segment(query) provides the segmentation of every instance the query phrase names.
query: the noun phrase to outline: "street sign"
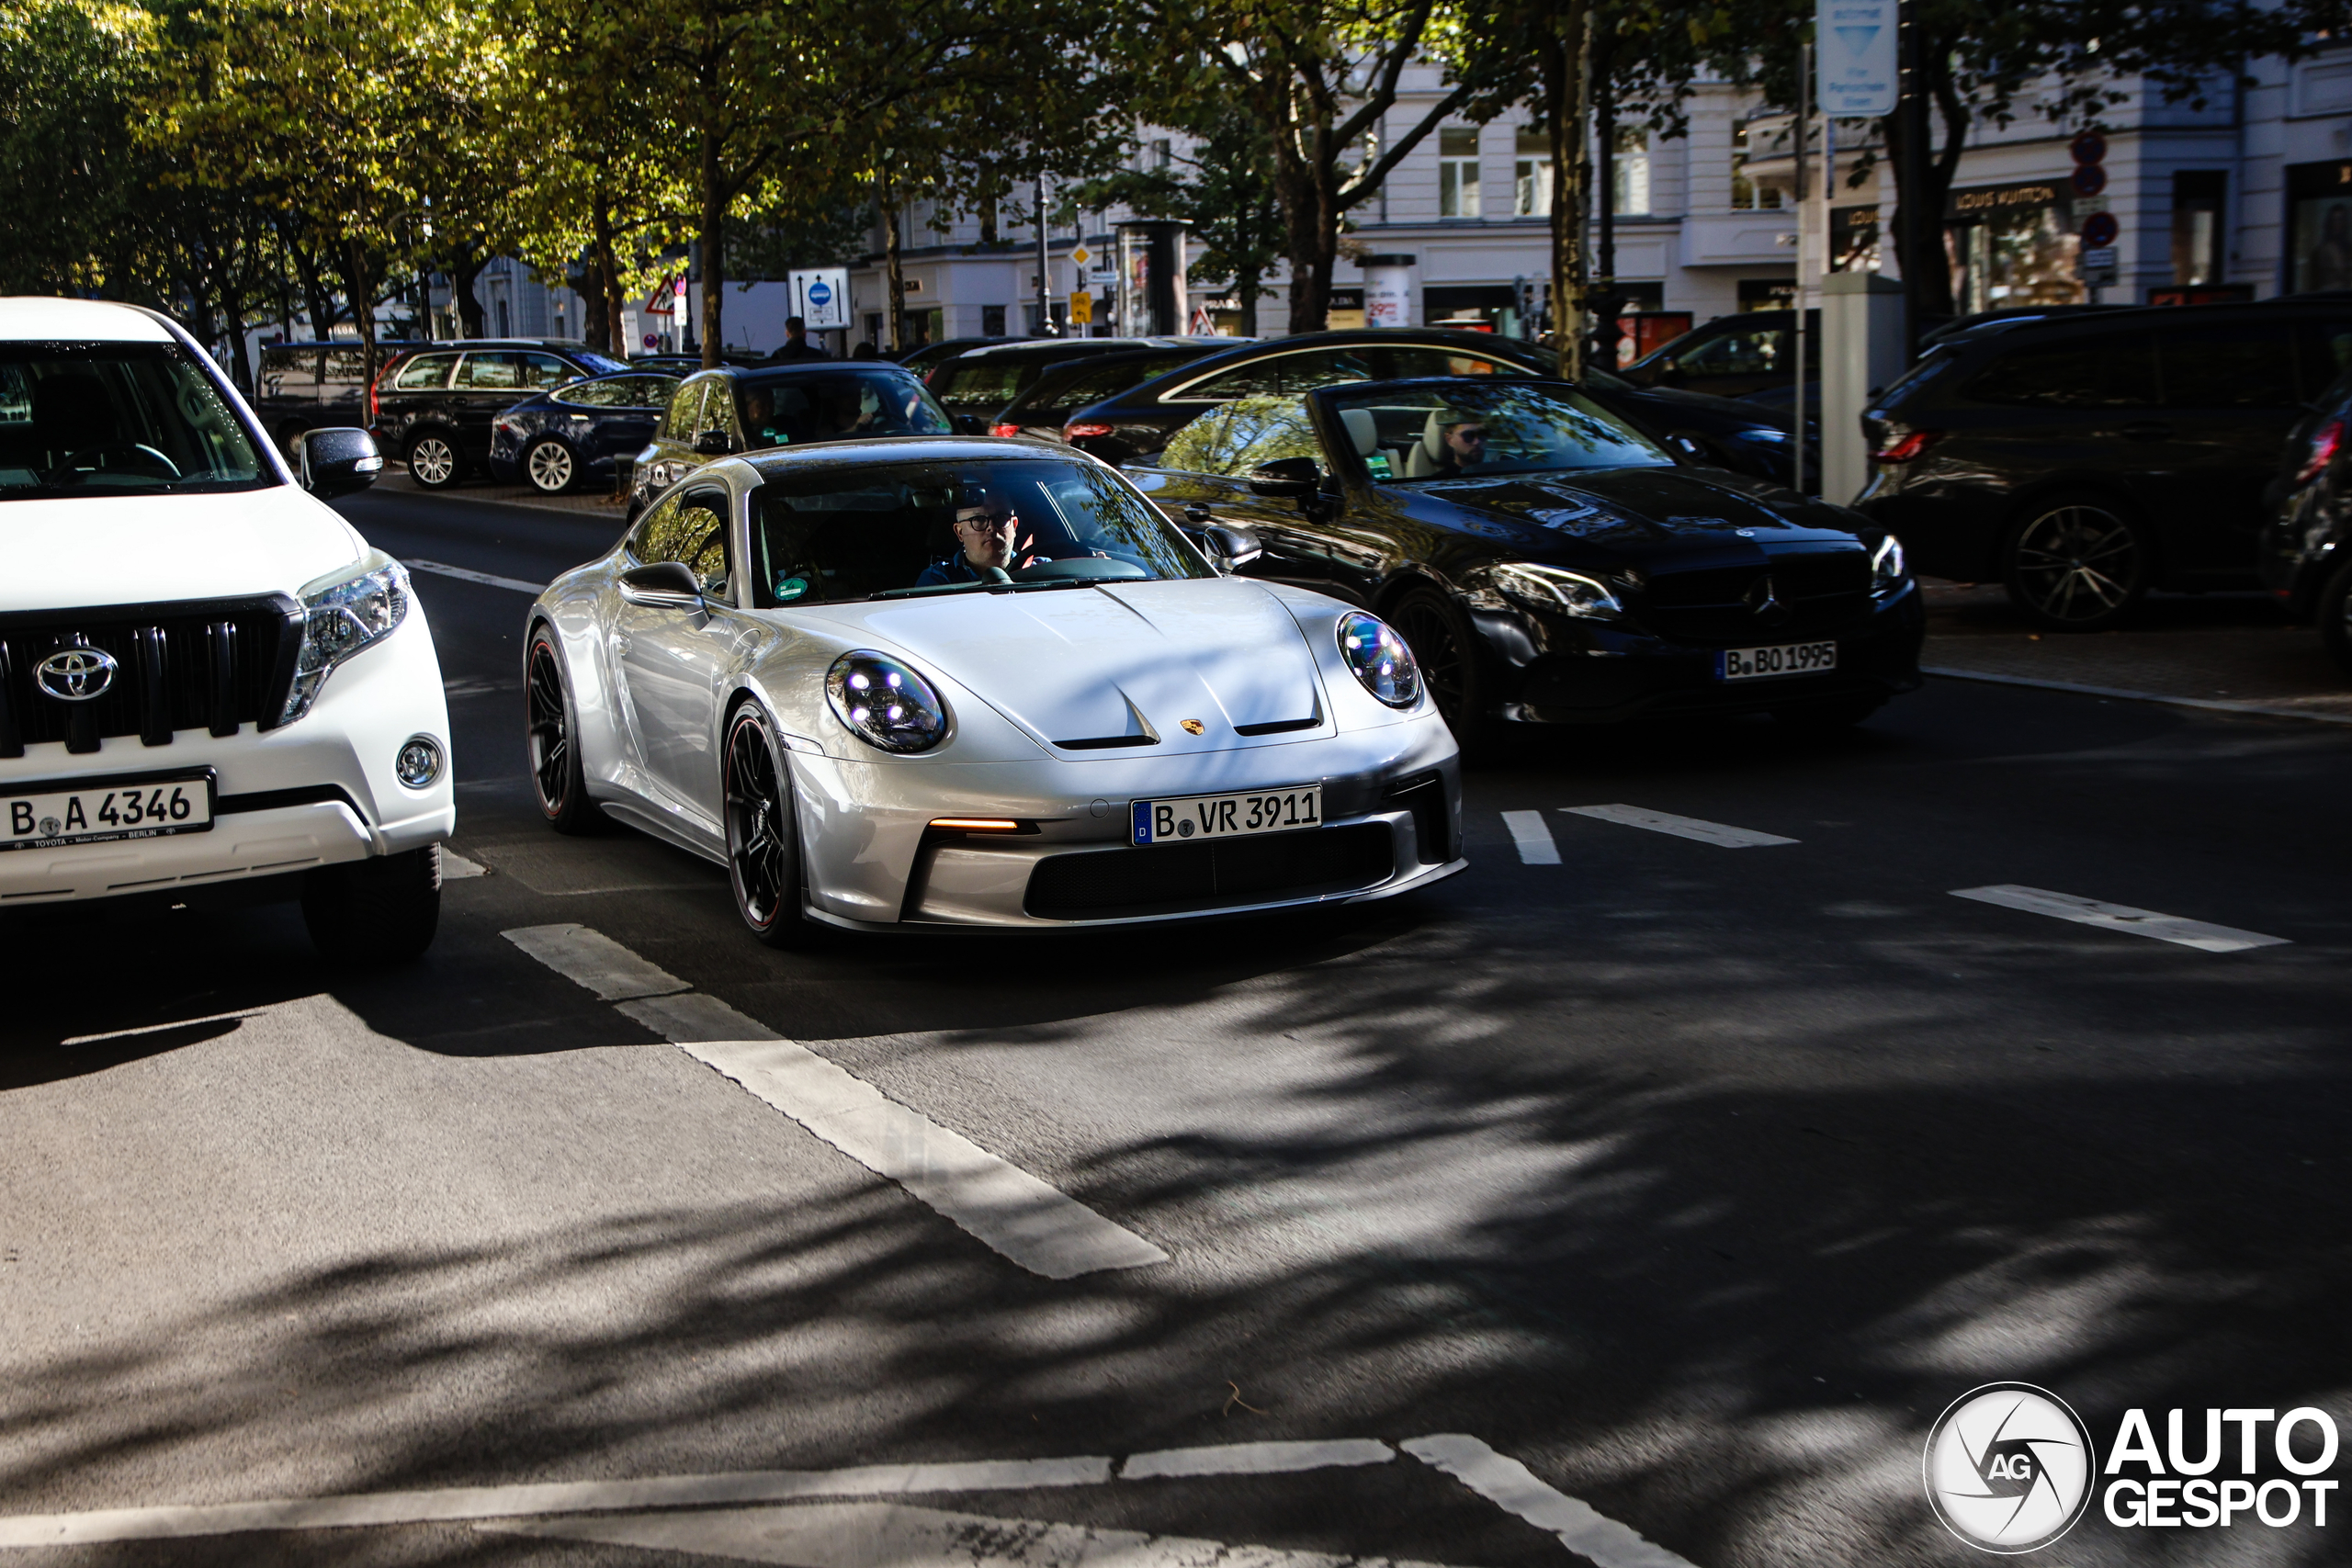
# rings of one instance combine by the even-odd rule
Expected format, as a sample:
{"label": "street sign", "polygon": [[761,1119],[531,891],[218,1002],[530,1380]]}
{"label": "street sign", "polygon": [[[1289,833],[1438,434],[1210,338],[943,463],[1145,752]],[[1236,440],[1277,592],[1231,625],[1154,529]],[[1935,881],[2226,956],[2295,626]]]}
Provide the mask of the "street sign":
{"label": "street sign", "polygon": [[642,334],[643,346],[649,350],[658,348],[660,339],[658,334],[650,333]]}
{"label": "street sign", "polygon": [[2104,137],[2098,132],[2086,131],[2077,136],[2070,144],[2070,153],[2075,163],[2081,164],[2094,164],[2103,163],[2107,144]]}
{"label": "street sign", "polygon": [[2119,271],[2118,251],[2111,247],[2086,247],[2080,252],[2077,271],[2082,283],[2093,288],[2113,286],[2118,280]]}
{"label": "street sign", "polygon": [[2102,164],[2081,164],[2075,168],[2070,176],[2071,186],[2077,195],[2086,197],[2098,196],[2104,190],[2108,182],[2108,175]]}
{"label": "street sign", "polygon": [[786,275],[793,313],[802,317],[808,330],[847,329],[851,324],[847,268],[837,267],[791,271]]}
{"label": "street sign", "polygon": [[1894,112],[1898,93],[1898,8],[1896,0],[1817,0],[1815,34],[1816,91],[1820,112],[1832,117],[1878,117]]}
{"label": "street sign", "polygon": [[1073,249],[1070,254],[1070,260],[1077,265],[1082,265],[1091,259],[1091,254],[1082,244]]}
{"label": "street sign", "polygon": [[2110,211],[2093,212],[2085,221],[2080,231],[2081,243],[2085,247],[2093,249],[2113,247],[2120,234],[2120,223]]}
{"label": "street sign", "polygon": [[1069,298],[1069,321],[1074,324],[1091,324],[1092,318],[1093,296],[1088,292],[1073,292]]}

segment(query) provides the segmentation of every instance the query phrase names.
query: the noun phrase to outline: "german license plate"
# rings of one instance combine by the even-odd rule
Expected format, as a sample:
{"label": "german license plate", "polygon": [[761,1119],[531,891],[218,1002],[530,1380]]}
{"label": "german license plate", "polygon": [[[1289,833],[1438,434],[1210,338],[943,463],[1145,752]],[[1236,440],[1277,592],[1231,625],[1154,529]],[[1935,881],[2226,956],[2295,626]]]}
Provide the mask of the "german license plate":
{"label": "german license plate", "polygon": [[16,795],[0,793],[0,852],[159,837],[209,829],[213,823],[214,776],[208,773],[160,778],[119,779]]}
{"label": "german license plate", "polygon": [[1320,785],[1307,785],[1261,791],[1132,802],[1132,843],[1139,847],[1208,839],[1224,839],[1321,827]]}
{"label": "german license plate", "polygon": [[1834,640],[1787,645],[1725,649],[1719,656],[1718,679],[1731,681],[1817,673],[1836,669],[1838,646]]}

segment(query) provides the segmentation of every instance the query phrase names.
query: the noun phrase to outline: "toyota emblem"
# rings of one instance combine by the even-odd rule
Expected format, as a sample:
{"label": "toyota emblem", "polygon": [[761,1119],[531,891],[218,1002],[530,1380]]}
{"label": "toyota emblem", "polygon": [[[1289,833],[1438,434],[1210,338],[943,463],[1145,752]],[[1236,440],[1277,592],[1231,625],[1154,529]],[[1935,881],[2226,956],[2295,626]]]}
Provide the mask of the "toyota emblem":
{"label": "toyota emblem", "polygon": [[100,698],[110,687],[118,667],[116,660],[102,650],[90,648],[72,648],[56,652],[40,660],[34,668],[35,682],[45,694],[61,701],[82,702]]}

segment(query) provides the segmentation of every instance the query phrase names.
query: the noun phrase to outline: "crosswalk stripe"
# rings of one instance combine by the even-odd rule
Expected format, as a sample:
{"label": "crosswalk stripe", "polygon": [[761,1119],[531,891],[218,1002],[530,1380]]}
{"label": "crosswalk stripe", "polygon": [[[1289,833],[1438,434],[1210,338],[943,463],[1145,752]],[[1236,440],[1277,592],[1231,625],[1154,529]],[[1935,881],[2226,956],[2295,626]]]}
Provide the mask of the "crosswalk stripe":
{"label": "crosswalk stripe", "polygon": [[1562,807],[1565,812],[1728,848],[1758,847],[1798,843],[1799,840],[1621,804]]}
{"label": "crosswalk stripe", "polygon": [[501,934],[531,956],[608,1002],[687,991],[688,984],[640,957],[632,951],[591,928],[567,923],[509,930]]}
{"label": "crosswalk stripe", "polygon": [[1560,864],[1561,859],[1555,843],[1541,811],[1504,811],[1502,818],[1511,834],[1522,863],[1530,864]]}
{"label": "crosswalk stripe", "polygon": [[2289,943],[2290,940],[2071,895],[2015,885],[1996,885],[1952,891],[1955,897],[2160,940],[2211,953],[2225,953]]}
{"label": "crosswalk stripe", "polygon": [[1477,1494],[1537,1528],[1555,1533],[1566,1547],[1604,1568],[1694,1568],[1687,1559],[1645,1539],[1627,1525],[1603,1516],[1581,1500],[1560,1492],[1539,1480],[1522,1462],[1498,1452],[1477,1438],[1458,1434],[1441,1434],[1408,1439],[1397,1445],[1404,1451],[1453,1476]]}

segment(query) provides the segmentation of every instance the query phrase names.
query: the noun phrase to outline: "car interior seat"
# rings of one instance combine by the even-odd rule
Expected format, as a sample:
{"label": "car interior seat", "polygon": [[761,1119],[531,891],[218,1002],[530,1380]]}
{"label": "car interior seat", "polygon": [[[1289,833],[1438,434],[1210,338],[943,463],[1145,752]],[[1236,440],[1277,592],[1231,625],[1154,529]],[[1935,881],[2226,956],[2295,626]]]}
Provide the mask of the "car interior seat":
{"label": "car interior seat", "polygon": [[1439,410],[1430,412],[1419,440],[1413,443],[1407,455],[1406,478],[1432,477],[1440,472],[1443,466],[1445,427],[1453,422],[1449,416],[1449,411]]}
{"label": "car interior seat", "polygon": [[73,455],[118,443],[116,411],[100,378],[85,372],[44,378],[34,384],[31,400],[31,420],[36,444],[42,450],[46,466],[55,467]]}

